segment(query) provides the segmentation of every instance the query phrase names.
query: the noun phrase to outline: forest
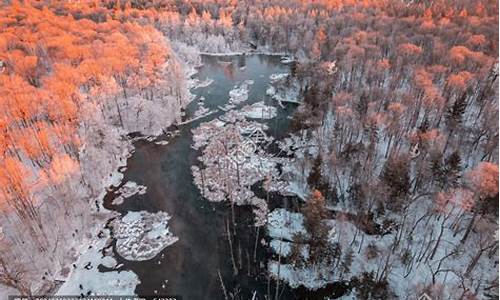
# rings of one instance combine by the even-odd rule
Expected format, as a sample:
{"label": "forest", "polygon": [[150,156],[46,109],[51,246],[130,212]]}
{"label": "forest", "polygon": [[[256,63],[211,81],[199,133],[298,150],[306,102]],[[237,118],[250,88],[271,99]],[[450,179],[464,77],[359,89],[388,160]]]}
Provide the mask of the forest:
{"label": "forest", "polygon": [[[212,269],[221,299],[287,299],[289,290],[326,291],[322,296],[308,294],[288,299],[417,299],[424,294],[431,299],[498,299],[499,122],[498,105],[498,1],[459,0],[268,0],[103,0],[87,1],[13,0],[0,3],[0,297],[28,295],[78,294],[89,286],[89,294],[133,294],[142,278],[115,262],[108,273],[93,270],[95,278],[82,281],[85,271],[74,266],[92,247],[103,262],[110,247],[127,260],[147,260],[167,252],[184,238],[167,225],[178,217],[169,211],[149,215],[132,208],[128,214],[110,208],[105,199],[119,188],[120,199],[150,193],[155,187],[126,182],[128,162],[139,150],[136,141],[169,147],[185,127],[218,112],[224,114],[191,130],[198,163],[189,168],[192,183],[207,203],[224,203],[230,212],[222,231],[229,251],[229,274]],[[195,79],[206,57],[243,56],[278,56],[290,70],[287,74],[272,74],[266,95],[276,106],[265,101],[235,109],[250,98],[255,79],[242,81],[229,92],[229,105],[210,110],[202,105],[191,119],[187,118],[190,106],[201,98],[193,91],[215,85]],[[290,104],[294,106],[285,135],[272,141],[273,155],[252,150],[235,168],[221,159],[239,150],[248,132],[262,125],[253,119],[272,119]],[[238,207],[251,206],[254,219],[248,258],[243,256]],[[256,288],[242,288],[241,277],[245,272],[266,283],[262,293]],[[250,253],[265,252],[264,267],[252,274]],[[119,278],[115,287],[98,287],[102,273]],[[146,241],[141,230],[156,235],[145,253],[133,244]],[[275,207],[274,198],[292,199],[294,208]],[[346,287],[341,297],[327,289],[333,285]],[[165,169],[178,170],[174,164]]]}

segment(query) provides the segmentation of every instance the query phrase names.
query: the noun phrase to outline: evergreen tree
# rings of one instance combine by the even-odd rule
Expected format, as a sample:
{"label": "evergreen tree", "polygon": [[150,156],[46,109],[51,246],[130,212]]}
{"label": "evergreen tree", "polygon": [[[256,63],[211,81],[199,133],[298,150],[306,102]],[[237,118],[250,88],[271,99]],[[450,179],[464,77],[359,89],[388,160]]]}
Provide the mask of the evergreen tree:
{"label": "evergreen tree", "polygon": [[303,209],[304,219],[304,226],[309,235],[310,262],[315,263],[321,260],[328,249],[328,237],[329,229],[324,221],[328,214],[326,207],[325,200],[322,194],[318,190],[314,190],[311,196],[306,203]]}
{"label": "evergreen tree", "polygon": [[368,98],[364,92],[360,97],[358,102],[356,104],[356,111],[361,120],[364,120],[368,111]]}
{"label": "evergreen tree", "polygon": [[462,172],[460,154],[456,151],[455,151],[447,157],[443,163],[442,155],[435,155],[431,160],[431,169],[433,176],[435,182],[440,189],[446,189],[451,188],[457,186],[461,177],[461,170]]}
{"label": "evergreen tree", "polygon": [[385,163],[380,177],[382,181],[386,186],[389,192],[389,196],[392,198],[388,202],[388,208],[398,210],[402,205],[409,191],[410,187],[409,165],[407,159],[401,156],[391,156]]}
{"label": "evergreen tree", "polygon": [[354,252],[350,247],[345,254],[343,259],[341,263],[341,270],[342,274],[346,274],[350,272],[351,267],[354,256]]}
{"label": "evergreen tree", "polygon": [[298,267],[302,267],[304,266],[306,262],[302,254],[302,250],[307,241],[307,239],[302,233],[298,233],[293,236],[293,242],[291,246],[291,249],[290,258],[295,266]]}
{"label": "evergreen tree", "polygon": [[307,123],[307,117],[305,113],[299,110],[297,110],[293,115],[292,119],[290,123],[290,131],[293,132],[298,132],[301,130],[307,129],[309,127]]}
{"label": "evergreen tree", "polygon": [[431,158],[431,170],[434,181],[441,190],[444,187],[445,181],[445,176],[444,165],[442,161],[442,154],[438,154],[436,155],[432,155]]}
{"label": "evergreen tree", "polygon": [[367,300],[378,299],[391,299],[389,291],[389,287],[386,280],[375,280],[373,272],[364,272],[360,279],[354,277],[351,281],[356,288],[356,293],[357,299]]}
{"label": "evergreen tree", "polygon": [[315,189],[319,191],[327,198],[329,198],[331,191],[329,184],[325,178],[322,174],[322,159],[320,154],[315,159],[310,173],[307,179],[307,182],[312,191]]}
{"label": "evergreen tree", "polygon": [[448,187],[456,187],[458,184],[461,177],[461,170],[462,172],[461,163],[461,159],[460,155],[458,151],[455,151],[447,157],[445,161],[444,171],[445,179],[445,186]]}
{"label": "evergreen tree", "polygon": [[466,98],[467,93],[464,93],[461,97],[457,99],[451,107],[447,109],[446,119],[448,128],[452,131],[458,127],[462,122],[462,117],[466,110],[467,105]]}

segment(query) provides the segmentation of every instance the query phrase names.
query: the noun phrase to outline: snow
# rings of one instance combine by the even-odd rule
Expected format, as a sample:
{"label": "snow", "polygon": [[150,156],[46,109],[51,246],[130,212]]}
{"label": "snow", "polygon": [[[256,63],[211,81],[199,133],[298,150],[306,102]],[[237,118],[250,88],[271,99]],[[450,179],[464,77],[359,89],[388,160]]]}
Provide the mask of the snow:
{"label": "snow", "polygon": [[204,123],[192,130],[193,134],[193,138],[194,144],[191,146],[195,149],[198,149],[206,144],[206,141],[216,135],[219,131],[220,127],[224,126],[226,123],[218,119],[215,119]]}
{"label": "snow", "polygon": [[218,106],[219,109],[226,112],[236,107],[236,105],[231,104],[227,104],[223,106]]}
{"label": "snow", "polygon": [[215,81],[212,79],[208,78],[203,81],[195,80],[195,82],[193,88],[195,89],[199,88],[203,88],[207,87],[213,83]]}
{"label": "snow", "polygon": [[[217,119],[200,124],[197,128],[192,129],[194,143],[193,148],[202,150],[202,155],[198,158],[202,165],[192,166],[192,172],[195,183],[205,198],[210,201],[219,202],[228,200],[240,205],[248,204],[253,206],[254,210],[256,226],[261,226],[265,224],[268,210],[266,201],[255,196],[249,187],[260,180],[271,178],[270,186],[277,186],[276,182],[279,177],[277,165],[285,159],[274,157],[266,153],[264,149],[266,144],[273,140],[264,133],[268,126],[252,121],[248,121],[245,116],[245,108],[240,111],[230,110]],[[262,108],[262,103],[257,103],[256,107]]]}
{"label": "snow", "polygon": [[269,271],[273,278],[278,278],[286,282],[291,288],[298,288],[299,286],[303,286],[311,290],[316,290],[323,287],[332,281],[334,272],[333,268],[311,267],[297,267],[290,264],[280,264],[276,261],[271,260],[268,264]]}
{"label": "snow", "polygon": [[248,91],[249,93],[248,87],[248,83],[244,82],[240,86],[236,86],[229,92],[230,100],[229,100],[231,104],[239,104],[247,100],[248,98]]}
{"label": "snow", "polygon": [[285,56],[284,56],[280,58],[281,63],[285,64],[289,64],[295,62],[296,60],[291,57]]}
{"label": "snow", "polygon": [[[279,105],[283,107],[283,102],[293,103],[296,104],[300,104],[300,85],[299,81],[295,78],[291,77],[286,73],[279,73],[270,75],[270,79],[271,85],[266,89],[266,94],[277,101],[278,101]],[[284,80],[288,78],[290,80]]]}
{"label": "snow", "polygon": [[199,117],[204,115],[208,113],[209,111],[208,107],[207,109],[203,104],[201,106],[200,104],[198,108],[195,112],[194,115],[195,117]]}
{"label": "snow", "polygon": [[218,111],[208,111],[200,115],[194,117],[190,119],[186,120],[182,122],[179,122],[178,125],[185,125],[200,119],[204,118],[213,114],[217,112]]}
{"label": "snow", "polygon": [[266,88],[266,93],[267,95],[272,96],[276,95],[276,89],[272,86],[270,86],[270,88],[269,86],[267,90]]}
{"label": "snow", "polygon": [[156,141],[155,144],[158,145],[165,145],[169,144],[169,141],[165,140],[161,140],[163,141]]}
{"label": "snow", "polygon": [[[335,272],[334,267],[321,263],[310,265],[306,264],[300,265],[296,265],[292,263],[280,263],[275,260],[268,261],[268,270],[272,277],[278,279],[285,281],[290,287],[295,288],[303,286],[309,289],[314,290],[323,287],[327,284],[332,282],[336,279],[334,276]],[[268,216],[268,222],[267,226],[268,234],[271,238],[270,246],[274,253],[284,258],[288,257],[292,251],[293,239],[295,235],[299,234],[307,238],[308,235],[303,224],[304,218],[301,213],[294,213],[282,208],[278,208],[271,212]],[[305,260],[309,259],[309,246],[306,244],[299,245],[301,258]],[[330,235],[333,240],[335,236],[333,228]]]}
{"label": "snow", "polygon": [[141,210],[140,212],[129,212],[120,220],[113,224],[116,241],[116,250],[119,255],[128,260],[141,261],[152,259],[164,249],[179,240],[169,231],[168,222],[171,218],[166,212],[150,213]]}
{"label": "snow", "polygon": [[[455,235],[449,226],[463,212],[455,209],[450,210],[451,215],[446,219],[427,221],[423,220],[414,227],[410,225],[416,222],[421,216],[425,216],[430,208],[425,202],[413,203],[407,210],[417,213],[408,216],[407,225],[402,234],[403,238],[400,243],[399,250],[393,252],[393,243],[396,237],[395,232],[382,235],[371,235],[364,232],[349,220],[343,212],[337,212],[336,219],[326,220],[332,229],[329,236],[330,243],[339,243],[342,248],[342,259],[349,250],[353,251],[352,263],[347,273],[343,273],[332,265],[318,264],[314,266],[298,265],[288,262],[283,262],[280,266],[276,260],[271,260],[268,265],[269,271],[274,278],[278,277],[294,288],[301,285],[312,290],[323,287],[327,284],[361,275],[364,272],[373,272],[378,275],[386,262],[390,262],[390,271],[387,275],[391,290],[401,297],[411,294],[420,293],[432,280],[432,272],[439,270],[445,270],[436,275],[437,282],[443,282],[447,288],[442,291],[453,299],[460,297],[462,280],[469,284],[474,282],[474,278],[479,278],[484,272],[488,274],[495,272],[496,266],[490,263],[486,255],[480,259],[478,265],[468,276],[460,277],[455,274],[463,274],[477,250],[478,245],[489,239],[486,234],[481,241],[477,236],[471,238],[467,243],[464,250],[459,251],[456,255],[448,256],[451,251],[457,251],[454,245],[460,245],[461,234]],[[297,233],[304,233],[302,214],[290,212],[280,208],[273,211],[268,215],[268,234],[271,238],[270,247],[274,253],[287,257],[290,253],[292,237]],[[434,240],[441,229],[441,224],[445,224],[440,247],[432,259],[430,255],[435,245],[429,238],[429,232],[434,232]],[[411,250],[416,259],[420,257],[421,261],[417,259],[411,266],[404,263],[402,257],[405,249]],[[497,236],[492,231],[490,240],[494,240]],[[374,251],[368,249],[375,249],[375,255],[367,253]],[[429,213],[428,217],[433,218]]]}
{"label": "snow", "polygon": [[288,103],[300,104],[299,98],[299,94],[298,90],[290,89],[283,90],[282,92],[278,92],[277,88],[272,87],[270,87],[266,90],[266,94],[270,96],[274,99],[278,101],[281,107],[283,102]]}
{"label": "snow", "polygon": [[[325,264],[320,263],[313,265],[303,264],[305,265],[296,265],[289,263],[278,263],[278,261],[270,260],[268,264],[268,270],[273,277],[285,281],[291,288],[296,288],[302,285],[308,289],[315,290],[324,286],[334,281],[334,268]],[[303,225],[304,219],[302,213],[294,213],[282,208],[277,208],[268,215],[268,221],[267,226],[268,234],[272,239],[270,243],[270,247],[276,254],[280,254],[283,258],[290,255],[292,246],[294,242],[293,237],[299,234],[305,237],[309,236]],[[299,245],[302,258],[306,260],[309,258],[309,249],[307,244]],[[330,235],[333,239],[335,236],[333,228]],[[328,225],[333,226],[333,224]]]}
{"label": "snow", "polygon": [[284,80],[285,79],[291,74],[288,73],[277,73],[275,74],[271,74],[269,78],[271,82],[272,83],[273,83]]}
{"label": "snow", "polygon": [[279,208],[272,211],[268,216],[268,221],[267,226],[268,234],[271,238],[278,239],[283,239],[289,241],[293,241],[293,237],[297,234],[301,234],[306,235],[307,233],[303,225],[304,218],[302,214],[298,213],[294,213],[290,212],[283,208]]}
{"label": "snow", "polygon": [[138,185],[138,184],[132,181],[128,181],[114,193],[118,195],[115,199],[114,197],[112,204],[115,205],[119,205],[123,203],[124,199],[129,198],[134,195],[136,194],[141,195],[145,194],[147,190],[147,187],[142,185]]}
{"label": "snow", "polygon": [[241,110],[245,117],[255,119],[270,119],[274,118],[277,114],[277,110],[276,108],[271,106],[265,105],[263,101],[261,101],[253,104],[242,107]]}
{"label": "snow", "polygon": [[280,240],[274,239],[272,241],[271,239],[270,245],[271,249],[276,253],[281,255],[282,257],[286,257],[290,255],[291,253],[292,248],[292,244],[293,243]]}
{"label": "snow", "polygon": [[[376,276],[384,272],[384,268],[387,262],[386,274],[390,290],[401,298],[422,293],[423,289],[434,284],[442,289],[443,299],[459,299],[464,292],[464,288],[473,287],[481,294],[486,282],[493,280],[488,274],[497,274],[496,252],[490,257],[485,253],[480,256],[476,266],[471,270],[471,264],[481,247],[486,247],[495,241],[497,224],[483,217],[475,226],[480,226],[463,245],[461,241],[472,214],[460,205],[463,197],[460,191],[454,191],[454,195],[443,211],[436,211],[435,198],[424,194],[416,200],[409,200],[409,205],[404,212],[392,213],[387,210],[383,216],[375,217],[373,221],[383,227],[385,221],[395,221],[397,226],[382,234],[367,234],[351,215],[360,211],[345,198],[327,208],[335,211],[336,218],[327,222],[336,230],[330,237],[331,242],[340,244],[342,251],[341,262],[349,251],[353,253],[352,263],[348,271],[344,272],[338,269],[332,275],[322,269],[334,270],[335,266],[318,266],[317,270],[308,270],[304,267],[294,266],[287,260],[280,267],[280,278],[294,287],[302,284],[311,289],[320,287],[327,283],[361,276],[363,272],[373,272]],[[327,112],[322,126],[313,130],[300,132],[278,142],[281,150],[288,155],[294,154],[294,159],[283,165],[283,177],[287,179],[287,186],[282,194],[295,194],[305,201],[310,191],[306,180],[312,166],[311,157],[316,157],[320,150],[319,145],[332,145],[335,149],[339,142],[331,140],[334,135],[333,117],[340,117]],[[351,172],[352,165],[339,160],[332,161],[328,160],[324,162],[323,171],[336,187],[339,195],[348,195],[348,190],[357,174]],[[385,160],[383,156],[387,147],[387,139],[382,139],[376,144],[373,173],[379,174]],[[277,277],[277,261],[270,262],[269,269],[273,277]],[[272,239],[270,246],[274,253],[278,253],[279,240]],[[282,255],[286,256],[287,244],[282,243]],[[269,89],[271,94],[277,93],[274,86]],[[278,226],[272,235],[279,236]],[[399,245],[394,246],[394,241],[400,237]],[[412,147],[407,150],[411,154]],[[284,235],[290,230],[286,228]],[[323,276],[315,276],[319,272]]]}
{"label": "snow", "polygon": [[99,272],[98,268],[99,264],[112,269],[118,268],[116,260],[110,256],[102,254],[102,250],[106,247],[109,236],[106,232],[102,239],[95,240],[91,243],[88,249],[80,255],[78,259],[74,264],[77,267],[71,266],[71,272],[66,281],[59,289],[56,295],[134,295],[136,285],[140,283],[137,275],[130,271],[117,271],[115,270],[103,272]]}

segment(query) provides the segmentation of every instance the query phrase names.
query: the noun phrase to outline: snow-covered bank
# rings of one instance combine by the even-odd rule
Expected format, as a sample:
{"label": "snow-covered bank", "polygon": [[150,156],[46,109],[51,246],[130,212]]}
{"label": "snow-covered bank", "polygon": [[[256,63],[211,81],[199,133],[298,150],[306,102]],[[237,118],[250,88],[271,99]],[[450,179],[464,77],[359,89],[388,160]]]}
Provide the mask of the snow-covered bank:
{"label": "snow-covered bank", "polygon": [[[120,271],[116,261],[112,256],[111,249],[109,245],[110,239],[108,230],[104,230],[99,233],[99,238],[93,240],[90,244],[87,249],[82,252],[77,261],[69,267],[71,269],[69,277],[72,280],[68,280],[57,290],[57,295],[78,295],[82,296],[99,295],[133,295],[136,285],[140,283],[136,274],[130,271]],[[110,269],[109,271],[101,272],[97,269],[101,265]]]}
{"label": "snow-covered bank", "polygon": [[[127,158],[131,156],[134,150],[132,144],[135,139],[129,138],[129,134],[139,132],[151,140],[181,118],[181,110],[192,98],[188,89],[193,70],[192,66],[184,65],[173,54],[164,66],[164,77],[158,80],[158,86],[139,89],[118,86],[108,87],[117,91],[112,97],[97,91],[78,105],[78,131],[75,135],[65,128],[59,128],[61,135],[65,137],[64,151],[72,152],[79,160],[72,160],[66,155],[55,155],[49,172],[39,173],[39,184],[30,196],[36,204],[36,212],[43,223],[38,226],[35,234],[20,225],[20,219],[12,213],[0,214],[0,225],[4,234],[1,243],[7,246],[8,251],[2,251],[2,258],[9,261],[9,268],[22,270],[22,278],[18,284],[23,293],[43,294],[56,292],[61,281],[65,282],[61,293],[80,294],[79,284],[84,285],[85,293],[89,291],[101,291],[105,293],[120,290],[132,295],[135,289],[135,284],[128,272],[109,272],[104,275],[88,273],[86,269],[73,272],[72,263],[82,260],[89,260],[89,244],[94,249],[100,247],[101,235],[107,221],[118,214],[105,209],[102,202],[110,186],[119,186],[126,168]],[[120,188],[119,193],[113,203],[117,205],[129,196],[146,192],[146,187],[127,182]],[[100,262],[96,259],[92,261],[93,268],[92,272],[98,273],[97,266]],[[0,285],[0,297],[3,298],[6,288]],[[97,279],[84,282],[86,276]],[[106,258],[104,264],[108,263],[111,258]],[[74,141],[75,148],[69,141]]]}
{"label": "snow-covered bank", "polygon": [[[300,213],[293,213],[281,208],[269,213],[268,217],[267,230],[268,234],[271,238],[270,246],[274,253],[279,256],[278,260],[273,259],[268,262],[268,270],[273,278],[285,281],[290,287],[295,288],[302,286],[312,290],[318,289],[335,280],[334,274],[335,272],[333,268],[327,264],[321,263],[310,265],[310,264],[291,262],[283,262],[284,258],[291,256],[293,247],[299,248],[299,255],[303,261],[309,259],[309,248],[307,244],[299,244],[295,237],[299,235],[306,238],[308,234],[304,227],[304,216]],[[332,243],[334,243],[334,230],[331,228]]]}
{"label": "snow-covered bank", "polygon": [[[496,274],[498,267],[496,263],[498,237],[496,232],[497,222],[487,214],[474,220],[470,208],[473,198],[469,182],[459,188],[453,188],[445,192],[409,195],[402,210],[386,209],[382,214],[379,210],[371,214],[363,213],[357,196],[353,197],[353,184],[359,176],[359,169],[352,169],[352,165],[345,162],[345,157],[339,155],[332,158],[334,152],[325,152],[326,145],[338,146],[333,118],[342,118],[341,114],[326,113],[322,125],[307,132],[302,130],[281,141],[279,146],[286,154],[295,156],[283,169],[284,176],[290,180],[285,192],[296,194],[306,202],[311,189],[308,177],[313,171],[317,160],[313,160],[321,153],[324,160],[319,162],[320,172],[330,185],[324,189],[327,193],[334,189],[336,198],[327,207],[335,215],[335,219],[325,219],[335,230],[335,235],[329,238],[329,242],[338,244],[342,252],[331,264],[317,265],[314,271],[297,262],[288,260],[289,251],[293,244],[273,239],[270,246],[276,254],[281,251],[283,258],[281,265],[275,260],[269,264],[269,270],[274,277],[286,281],[292,288],[302,284],[312,290],[330,283],[353,279],[359,280],[372,280],[365,284],[384,283],[389,297],[405,298],[409,295],[420,295],[425,292],[438,299],[459,299],[470,292],[463,291],[474,285],[480,295],[482,289],[494,284],[495,278],[486,274]],[[372,169],[379,181],[384,169],[384,154],[389,144],[381,141],[373,145]],[[368,199],[384,189],[370,182],[360,188]],[[387,206],[393,204],[394,199],[385,195],[379,196]],[[283,234],[294,230],[295,225],[291,222],[284,225]],[[473,225],[475,229],[464,239],[468,227]],[[428,143],[430,147],[440,143],[439,139]],[[413,159],[412,165],[418,163]],[[355,286],[353,294],[357,292]]]}
{"label": "snow-covered bank", "polygon": [[276,239],[280,239],[289,241],[293,241],[294,235],[299,234],[307,234],[303,226],[304,218],[302,214],[298,213],[293,213],[281,208],[282,209],[276,209],[269,213],[267,226],[268,234],[271,238]]}
{"label": "snow-covered bank", "polygon": [[266,94],[278,102],[281,107],[284,102],[299,104],[301,103],[301,83],[297,79],[292,77],[287,73],[282,73],[278,74],[273,74],[270,76],[271,86],[266,90]]}
{"label": "snow-covered bank", "polygon": [[116,220],[113,225],[116,241],[116,251],[124,258],[128,260],[140,261],[152,259],[166,247],[176,242],[179,239],[169,231],[168,222],[170,216],[164,212],[160,212],[153,214],[143,211],[139,212],[129,212],[119,220]]}
{"label": "snow-covered bank", "polygon": [[[99,139],[95,139],[95,144],[85,145],[82,151],[94,154],[83,161],[88,163],[82,174],[89,174],[87,181],[95,182],[92,186],[101,187],[102,191],[89,211],[103,211],[102,202],[105,192],[104,188],[111,185],[118,186],[123,175],[116,171],[112,172],[108,180],[104,180],[99,176],[95,176],[96,172],[111,172],[107,170],[125,170],[126,158],[134,151],[130,140],[123,139],[129,132],[138,132],[151,137],[162,133],[166,127],[179,120],[181,109],[194,98],[190,93],[188,89],[195,84],[190,79],[196,70],[191,66],[172,61],[168,65],[164,71],[172,73],[176,81],[168,84],[175,86],[173,95],[163,90],[158,90],[152,96],[147,94],[137,94],[121,99],[117,99],[117,108],[109,107],[109,113],[113,124],[123,126],[117,130],[113,130],[112,124],[105,132],[117,132],[116,136],[105,143],[98,143]],[[121,228],[117,251],[126,258],[141,260],[148,259],[178,239],[168,232],[167,222],[168,217],[162,215],[161,220],[155,223],[149,221],[158,219],[154,217],[144,216],[144,220],[135,220],[129,227],[121,223]],[[133,182],[126,182],[117,192],[118,196],[113,201],[115,205],[122,203],[123,199],[136,194],[145,194],[147,187],[138,185]],[[113,283],[125,281],[119,278],[87,282],[89,290],[106,290],[106,282],[111,283],[109,288],[113,289]],[[92,238],[90,243],[95,243],[95,239],[99,238],[90,233],[101,231],[106,221],[115,214],[109,214],[100,218],[93,229],[80,229]],[[71,273],[67,279],[65,285],[73,287],[81,284],[82,280],[86,280],[81,273]],[[118,155],[113,151],[109,154],[102,151],[103,145],[107,149],[115,143],[125,148],[122,155]],[[128,275],[129,283],[121,289],[128,292],[124,294],[133,294],[137,281],[130,280],[137,275]],[[99,123],[96,119],[93,125],[86,128],[86,133],[88,134],[99,128]],[[119,164],[103,164],[108,156],[113,157]],[[129,244],[130,241],[143,243],[143,247],[139,249]],[[84,248],[89,242],[84,239],[79,241]],[[149,231],[148,235],[143,235],[145,231]],[[95,275],[97,279],[103,275]],[[112,273],[107,276],[117,275]]]}

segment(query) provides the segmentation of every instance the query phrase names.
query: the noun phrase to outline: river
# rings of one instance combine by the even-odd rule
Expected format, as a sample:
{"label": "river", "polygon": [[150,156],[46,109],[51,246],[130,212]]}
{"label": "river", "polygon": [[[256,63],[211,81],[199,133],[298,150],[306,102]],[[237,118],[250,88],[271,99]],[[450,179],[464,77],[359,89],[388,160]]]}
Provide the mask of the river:
{"label": "river", "polygon": [[[290,73],[290,65],[281,64],[279,56],[255,55],[239,56],[202,56],[203,64],[196,76],[201,80],[212,79],[213,83],[205,87],[194,88],[191,92],[198,97],[186,107],[184,119],[188,120],[192,118],[199,105],[197,99],[203,95],[206,108],[217,112],[201,119],[179,126],[179,134],[170,138],[168,145],[160,145],[143,140],[135,142],[135,152],[128,160],[123,182],[131,181],[147,186],[147,193],[130,197],[119,205],[112,205],[112,197],[106,197],[105,204],[106,208],[117,211],[123,215],[130,211],[166,212],[172,216],[169,222],[171,232],[180,238],[177,242],[165,249],[153,259],[139,262],[125,260],[115,253],[118,262],[124,265],[123,269],[132,271],[137,274],[141,282],[136,289],[136,293],[142,295],[179,295],[185,299],[224,299],[223,284],[228,293],[236,295],[235,299],[251,299],[256,292],[256,299],[264,299],[264,295],[270,292],[274,295],[275,282],[269,283],[265,267],[267,259],[270,255],[268,249],[259,242],[255,252],[255,230],[251,208],[246,206],[238,207],[236,212],[238,223],[234,246],[241,268],[236,276],[233,272],[225,225],[230,213],[227,203],[212,203],[202,198],[199,189],[194,185],[190,167],[196,164],[200,152],[190,148],[193,142],[192,129],[225,113],[217,107],[227,104],[229,97],[229,91],[246,80],[252,80],[254,84],[249,86],[249,98],[244,104],[250,104],[264,100],[266,104],[278,107],[278,116],[266,122],[269,127],[269,133],[278,139],[285,134],[290,122],[289,117],[295,108],[293,103],[282,108],[265,94],[270,81],[269,76],[276,73]],[[304,290],[294,290],[283,288],[281,299],[321,299],[317,293],[310,293]],[[258,240],[260,241],[264,235],[261,230]]]}

